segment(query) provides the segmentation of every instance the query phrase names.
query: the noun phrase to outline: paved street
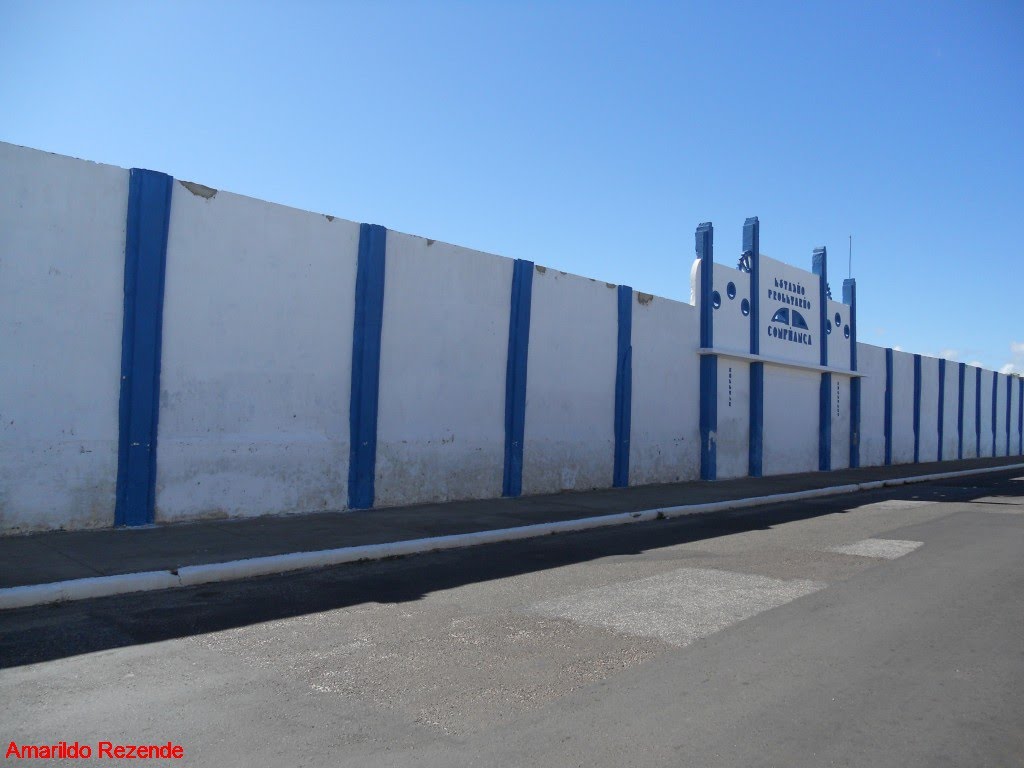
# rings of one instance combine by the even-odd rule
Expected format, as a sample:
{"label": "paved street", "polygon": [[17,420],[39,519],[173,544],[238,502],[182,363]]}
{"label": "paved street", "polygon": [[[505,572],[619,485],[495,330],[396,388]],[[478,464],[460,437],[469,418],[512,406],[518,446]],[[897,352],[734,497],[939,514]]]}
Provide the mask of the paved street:
{"label": "paved street", "polygon": [[70,742],[182,743],[187,765],[406,766],[1024,766],[1024,475],[1018,471],[708,516],[684,518],[263,579],[0,613],[0,737],[22,743]]}

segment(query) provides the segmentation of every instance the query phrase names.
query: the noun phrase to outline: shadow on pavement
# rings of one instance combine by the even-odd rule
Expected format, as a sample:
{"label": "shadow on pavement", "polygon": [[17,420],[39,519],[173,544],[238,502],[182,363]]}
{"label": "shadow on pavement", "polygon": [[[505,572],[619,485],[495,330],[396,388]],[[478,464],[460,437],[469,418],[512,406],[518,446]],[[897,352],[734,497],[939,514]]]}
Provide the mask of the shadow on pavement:
{"label": "shadow on pavement", "polygon": [[997,498],[1018,499],[1024,494],[1024,484],[1003,473],[748,509],[639,524],[380,561],[160,592],[146,592],[0,613],[0,668],[9,668],[82,654],[174,639],[363,604],[412,602],[436,591],[615,556],[637,554],[664,547],[768,528],[829,514],[853,512],[860,506],[885,500],[903,500],[998,503]]}

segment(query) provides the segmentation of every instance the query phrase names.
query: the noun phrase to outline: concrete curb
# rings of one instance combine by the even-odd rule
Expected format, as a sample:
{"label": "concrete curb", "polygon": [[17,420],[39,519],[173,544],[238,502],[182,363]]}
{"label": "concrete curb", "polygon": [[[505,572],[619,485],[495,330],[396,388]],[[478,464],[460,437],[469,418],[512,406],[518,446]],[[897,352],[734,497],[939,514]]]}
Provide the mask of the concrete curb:
{"label": "concrete curb", "polygon": [[888,479],[762,496],[662,508],[428,538],[287,554],[183,567],[173,571],[152,571],[81,579],[0,589],[0,611],[59,602],[235,580],[307,569],[503,542],[697,514],[702,514],[845,494],[866,490],[1004,471],[1024,469],[1024,463]]}

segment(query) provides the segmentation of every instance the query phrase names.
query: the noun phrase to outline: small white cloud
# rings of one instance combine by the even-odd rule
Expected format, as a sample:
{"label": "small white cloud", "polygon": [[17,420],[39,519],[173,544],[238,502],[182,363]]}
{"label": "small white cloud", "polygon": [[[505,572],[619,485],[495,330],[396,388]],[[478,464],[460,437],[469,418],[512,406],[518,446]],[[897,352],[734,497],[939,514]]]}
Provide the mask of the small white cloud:
{"label": "small white cloud", "polygon": [[973,367],[984,368],[984,365],[979,361],[975,360],[968,363],[968,365]]}
{"label": "small white cloud", "polygon": [[959,358],[960,351],[955,349],[942,349],[939,354],[938,357],[951,360]]}
{"label": "small white cloud", "polygon": [[1013,373],[1017,370],[1013,363],[1007,363],[999,369],[999,373],[1006,375]]}
{"label": "small white cloud", "polygon": [[1024,356],[1024,342],[1011,342],[1010,346],[1011,352],[1014,356]]}
{"label": "small white cloud", "polygon": [[895,351],[899,351],[902,352],[903,350],[903,348],[899,345],[895,345],[891,348]]}

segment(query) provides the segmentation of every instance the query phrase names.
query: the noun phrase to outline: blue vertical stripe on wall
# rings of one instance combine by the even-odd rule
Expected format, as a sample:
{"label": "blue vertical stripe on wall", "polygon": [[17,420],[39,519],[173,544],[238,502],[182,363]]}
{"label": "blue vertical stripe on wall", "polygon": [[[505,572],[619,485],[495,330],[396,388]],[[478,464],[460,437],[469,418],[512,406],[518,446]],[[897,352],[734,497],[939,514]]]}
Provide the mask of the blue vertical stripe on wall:
{"label": "blue vertical stripe on wall", "polygon": [[349,506],[355,509],[371,508],[374,502],[374,494],[381,342],[386,265],[387,229],[379,225],[361,224],[358,254],[351,372],[350,419]]}
{"label": "blue vertical stripe on wall", "polygon": [[[748,475],[759,478],[763,473],[763,435],[764,413],[763,401],[764,385],[764,364],[760,362],[751,362],[749,366],[749,391]],[[760,284],[759,218],[755,216],[745,219],[743,230],[743,255],[747,258],[750,269],[750,354],[759,356],[760,324],[759,318]]]}
{"label": "blue vertical stripe on wall", "polygon": [[966,364],[959,362],[958,381],[958,413],[957,422],[958,438],[957,459],[963,459],[964,406],[964,399],[965,380]]}
{"label": "blue vertical stripe on wall", "polygon": [[505,441],[502,495],[508,497],[520,496],[522,490],[522,484],[527,378],[528,351],[532,302],[533,262],[524,260],[515,260],[511,292],[509,330],[507,354],[505,407]]}
{"label": "blue vertical stripe on wall", "polygon": [[[831,374],[822,372],[819,390],[819,471],[827,471],[831,469]],[[818,301],[819,305],[819,359],[822,366],[828,365],[827,322],[827,252],[825,247],[814,249],[812,256],[812,272],[819,277]]]}
{"label": "blue vertical stripe on wall", "polygon": [[1018,380],[1018,453],[1024,455],[1024,377]]}
{"label": "blue vertical stripe on wall", "polygon": [[[850,383],[850,438],[849,451],[851,468],[860,467],[859,456],[860,430],[861,420],[861,379],[853,376]],[[857,326],[856,283],[854,279],[848,278],[843,281],[843,302],[850,307],[850,325],[851,329],[850,346],[850,368],[853,372],[858,370],[857,351]]]}
{"label": "blue vertical stripe on wall", "polygon": [[915,353],[914,358],[913,403],[913,426],[914,442],[913,461],[917,464],[920,460],[920,440],[921,410],[922,364],[921,355]]}
{"label": "blue vertical stripe on wall", "polygon": [[946,360],[939,358],[939,386],[938,399],[937,432],[938,440],[937,457],[939,461],[943,460],[944,417],[945,383]]}
{"label": "blue vertical stripe on wall", "polygon": [[118,457],[115,509],[115,526],[137,526],[154,522],[155,488],[163,309],[167,244],[173,181],[170,175],[142,169],[131,169],[129,179],[129,193],[126,224],[125,258]]}
{"label": "blue vertical stripe on wall", "polygon": [[633,293],[631,287],[619,285],[618,290],[618,324],[614,427],[615,439],[613,487],[627,487],[629,483],[629,462],[631,423],[631,410],[632,352],[631,341]]}
{"label": "blue vertical stripe on wall", "polygon": [[1011,420],[1012,390],[1012,378],[1007,375],[1007,380],[1006,423],[1006,454],[1007,456],[1011,455],[1010,439],[1011,431]]}
{"label": "blue vertical stripe on wall", "polygon": [[[716,444],[717,436],[717,355],[703,354],[700,359],[699,417],[701,469],[701,480],[716,480],[717,466]],[[700,262],[700,313],[699,317],[700,347],[710,350],[714,345],[712,292],[713,280],[713,225],[709,222],[699,224],[695,234],[696,254]]]}
{"label": "blue vertical stripe on wall", "polygon": [[975,421],[976,443],[976,456],[981,458],[981,377],[981,368],[976,368],[975,396]]}
{"label": "blue vertical stripe on wall", "polygon": [[996,434],[999,430],[996,421],[996,415],[1000,411],[996,408],[999,397],[999,374],[994,371],[992,373],[992,455],[996,456],[1000,455],[996,451]]}
{"label": "blue vertical stripe on wall", "polygon": [[893,462],[893,436],[892,432],[893,420],[893,373],[894,363],[893,356],[895,351],[891,348],[887,348],[885,356],[886,368],[885,396],[884,405],[884,429],[885,451],[885,464],[890,466]]}

